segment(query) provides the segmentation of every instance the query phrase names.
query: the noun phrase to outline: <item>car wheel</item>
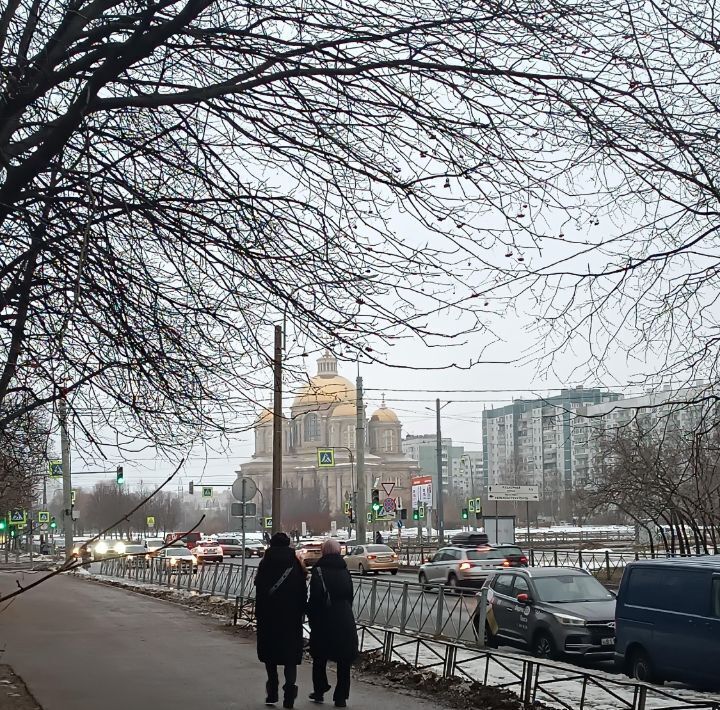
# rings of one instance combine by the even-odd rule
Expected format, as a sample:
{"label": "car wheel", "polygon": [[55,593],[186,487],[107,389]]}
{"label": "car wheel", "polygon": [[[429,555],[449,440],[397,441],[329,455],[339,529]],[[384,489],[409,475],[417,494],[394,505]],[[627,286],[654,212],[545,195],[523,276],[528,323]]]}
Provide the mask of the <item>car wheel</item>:
{"label": "car wheel", "polygon": [[426,575],[424,572],[420,572],[419,575],[418,579],[419,583],[423,585],[427,585],[428,584],[428,580]]}
{"label": "car wheel", "polygon": [[632,655],[630,665],[630,675],[638,681],[650,683],[663,683],[657,676],[649,655],[642,649],[636,649]]}
{"label": "car wheel", "polygon": [[393,576],[398,574],[398,570],[397,569],[393,569],[392,571],[391,569],[391,575],[393,575]]}
{"label": "car wheel", "polygon": [[367,575],[367,571],[363,564],[359,562],[358,567],[358,571],[361,575],[365,576]]}
{"label": "car wheel", "polygon": [[540,632],[534,638],[532,650],[534,656],[538,658],[542,658],[550,660],[554,660],[558,658],[558,653],[553,639],[547,632]]}

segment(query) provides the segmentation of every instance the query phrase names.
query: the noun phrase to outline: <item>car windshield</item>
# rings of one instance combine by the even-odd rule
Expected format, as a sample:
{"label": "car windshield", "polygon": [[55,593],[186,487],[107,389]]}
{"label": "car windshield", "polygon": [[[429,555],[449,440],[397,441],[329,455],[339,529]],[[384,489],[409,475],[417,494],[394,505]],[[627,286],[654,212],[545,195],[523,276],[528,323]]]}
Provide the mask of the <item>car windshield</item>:
{"label": "car windshield", "polygon": [[389,546],[385,545],[369,545],[365,548],[368,553],[392,553],[393,551]]}
{"label": "car windshield", "polygon": [[166,550],[167,556],[176,557],[192,557],[192,554],[190,550],[186,548],[170,548]]}
{"label": "car windshield", "polygon": [[146,545],[148,549],[154,549],[162,547],[164,545],[164,541],[162,540],[147,540]]}
{"label": "car windshield", "polygon": [[502,547],[495,548],[495,551],[499,552],[503,556],[524,556],[521,548],[513,546],[504,546]]}
{"label": "car windshield", "polygon": [[535,577],[533,581],[540,601],[552,603],[563,603],[587,601],[604,601],[613,599],[612,595],[591,575],[566,575]]}
{"label": "car windshield", "polygon": [[126,554],[145,554],[145,548],[140,545],[128,545],[125,549]]}
{"label": "car windshield", "polygon": [[467,550],[466,553],[468,560],[480,560],[488,558],[489,554],[489,550],[485,549],[479,549],[475,550]]}

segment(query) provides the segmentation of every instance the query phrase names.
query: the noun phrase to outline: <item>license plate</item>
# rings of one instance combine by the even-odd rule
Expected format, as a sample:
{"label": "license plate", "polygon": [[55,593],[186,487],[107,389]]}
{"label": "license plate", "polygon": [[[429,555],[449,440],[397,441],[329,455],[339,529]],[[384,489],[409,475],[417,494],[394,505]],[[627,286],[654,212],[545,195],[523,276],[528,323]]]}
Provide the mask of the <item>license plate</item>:
{"label": "license plate", "polygon": [[605,638],[601,639],[601,645],[604,646],[614,646],[615,644],[615,637],[607,637],[609,638]]}

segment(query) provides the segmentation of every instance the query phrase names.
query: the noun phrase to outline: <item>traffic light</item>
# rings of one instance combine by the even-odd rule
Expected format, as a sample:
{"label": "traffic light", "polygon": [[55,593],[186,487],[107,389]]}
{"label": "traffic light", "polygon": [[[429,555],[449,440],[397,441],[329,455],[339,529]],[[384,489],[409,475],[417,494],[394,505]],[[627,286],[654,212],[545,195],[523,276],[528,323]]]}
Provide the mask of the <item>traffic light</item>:
{"label": "traffic light", "polygon": [[118,485],[122,485],[124,483],[124,479],[123,466],[117,466],[116,473],[116,481]]}
{"label": "traffic light", "polygon": [[57,524],[56,519],[54,516],[52,516],[49,524],[51,529],[54,530],[57,528]]}
{"label": "traffic light", "polygon": [[5,531],[7,527],[7,524],[6,519],[0,519],[0,531]]}
{"label": "traffic light", "polygon": [[407,520],[408,514],[407,508],[401,508],[400,511],[400,519],[403,520]]}
{"label": "traffic light", "polygon": [[419,517],[420,519],[424,519],[425,517],[425,505],[423,504],[422,503],[419,507]]}
{"label": "traffic light", "polygon": [[379,511],[381,507],[379,489],[372,489],[372,508],[375,512]]}
{"label": "traffic light", "polygon": [[469,516],[468,512],[468,508],[462,508],[461,512],[461,516],[463,520],[467,520]]}
{"label": "traffic light", "polygon": [[11,538],[15,538],[17,534],[15,526],[11,526],[10,529],[10,536]]}
{"label": "traffic light", "polygon": [[195,482],[191,481],[189,483],[189,494],[192,495],[194,494],[194,483]]}
{"label": "traffic light", "polygon": [[417,509],[413,509],[413,519],[414,521],[418,521],[419,519],[419,510]]}

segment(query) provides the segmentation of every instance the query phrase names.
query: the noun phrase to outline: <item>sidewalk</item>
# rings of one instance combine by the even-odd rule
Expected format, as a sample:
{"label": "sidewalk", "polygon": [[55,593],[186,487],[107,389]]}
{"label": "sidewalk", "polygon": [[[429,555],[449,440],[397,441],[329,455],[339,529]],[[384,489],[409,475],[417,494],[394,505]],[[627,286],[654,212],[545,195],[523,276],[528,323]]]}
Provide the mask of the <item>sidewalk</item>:
{"label": "sidewalk", "polygon": [[[259,709],[264,707],[264,669],[256,659],[254,638],[229,633],[216,623],[198,616],[179,606],[122,590],[94,584],[62,575],[17,598],[0,616],[0,661],[10,665],[26,684],[44,710],[204,710]],[[433,704],[376,686],[354,680],[348,707],[392,710],[411,705],[419,710],[431,710]],[[310,667],[306,662],[299,670],[299,695],[295,708],[319,708],[306,697],[311,690]],[[16,578],[24,585],[38,578],[38,574],[1,574],[0,591],[5,594],[15,588]]]}

